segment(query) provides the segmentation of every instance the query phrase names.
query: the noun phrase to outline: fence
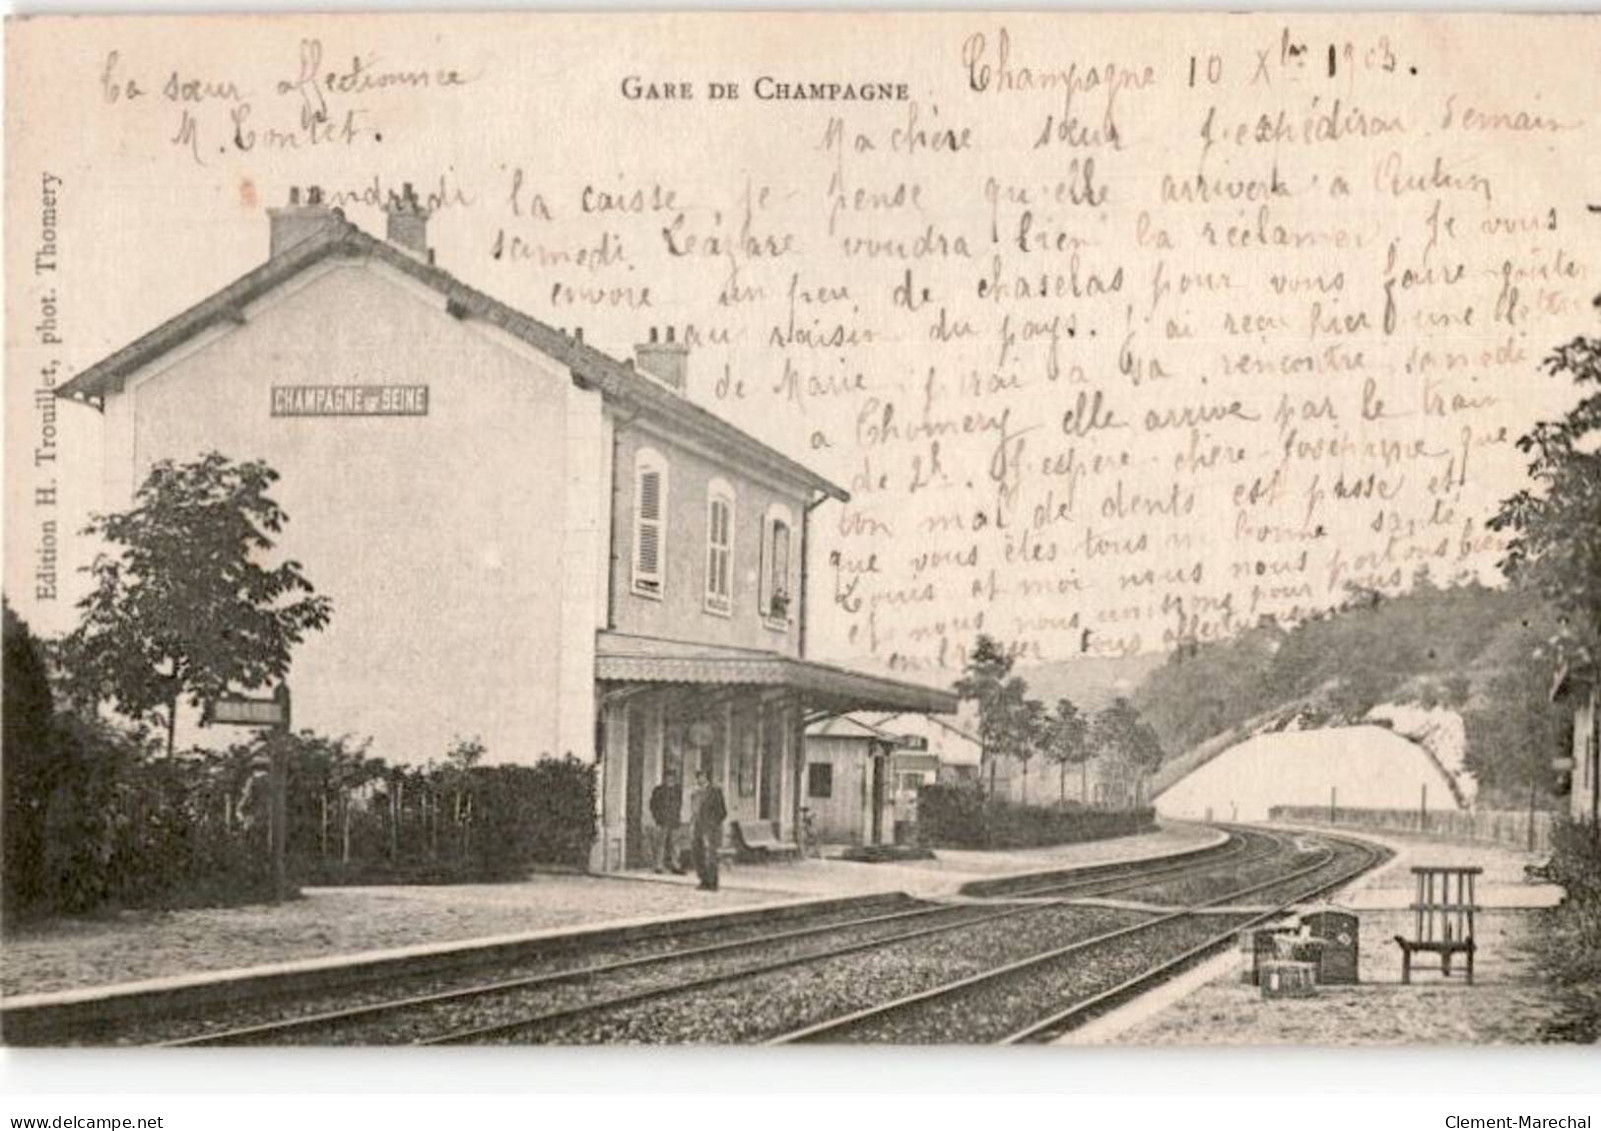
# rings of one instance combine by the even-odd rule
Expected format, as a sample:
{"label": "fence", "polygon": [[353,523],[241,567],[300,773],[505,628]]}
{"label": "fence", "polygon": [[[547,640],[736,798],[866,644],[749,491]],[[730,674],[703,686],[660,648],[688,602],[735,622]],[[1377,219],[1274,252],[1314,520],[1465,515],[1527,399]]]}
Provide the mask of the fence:
{"label": "fence", "polygon": [[[527,765],[476,766],[477,746],[445,765],[397,766],[364,755],[362,747],[308,733],[261,736],[223,751],[188,750],[169,757],[158,740],[94,719],[61,714],[39,738],[33,764],[23,763],[7,736],[4,913],[9,917],[121,907],[221,905],[264,899],[273,890],[266,742],[288,744],[286,856],[290,881],[301,884],[485,882],[519,876],[538,864],[584,868],[595,833],[595,768],[570,757]],[[27,805],[17,800],[18,780],[28,785]]]}
{"label": "fence", "polygon": [[1343,826],[1351,828],[1422,835],[1443,839],[1502,844],[1517,849],[1541,852],[1550,851],[1552,814],[1540,811],[1453,810],[1332,808],[1327,806],[1274,806],[1269,811],[1269,820],[1289,823]]}

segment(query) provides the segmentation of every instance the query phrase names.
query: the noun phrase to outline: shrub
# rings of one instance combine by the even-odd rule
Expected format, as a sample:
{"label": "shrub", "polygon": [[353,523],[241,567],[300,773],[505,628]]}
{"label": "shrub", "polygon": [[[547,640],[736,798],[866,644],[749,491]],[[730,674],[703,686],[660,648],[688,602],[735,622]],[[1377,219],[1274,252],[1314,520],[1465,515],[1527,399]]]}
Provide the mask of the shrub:
{"label": "shrub", "polygon": [[264,897],[271,888],[264,827],[250,832],[229,829],[211,819],[208,802],[213,781],[196,755],[167,758],[144,730],[116,727],[95,719],[63,713],[49,728],[54,764],[50,787],[44,796],[43,849],[33,861],[6,860],[7,876],[39,893],[30,911],[81,913],[103,906],[170,906],[238,902]]}
{"label": "shrub", "polygon": [[[161,907],[227,904],[267,899],[272,888],[267,767],[273,743],[288,745],[289,878],[296,883],[471,882],[513,878],[540,864],[583,867],[595,835],[595,769],[570,757],[529,766],[479,766],[480,748],[460,747],[446,764],[396,768],[366,755],[366,745],[305,732],[293,735],[261,734],[220,752],[190,749],[171,758],[145,728],[116,726],[90,716],[62,712],[35,731],[7,731],[6,919],[53,912],[84,913],[104,906]],[[23,759],[22,736],[42,745],[47,756]],[[8,701],[27,687],[20,678],[7,684]]]}
{"label": "shrub", "polygon": [[7,918],[30,913],[48,904],[49,894],[45,889],[43,859],[46,846],[47,803],[53,786],[54,760],[51,739],[52,699],[40,647],[25,623],[4,602],[3,609],[4,669],[0,684],[3,694],[0,721],[3,726],[3,759],[0,763],[0,784],[5,798],[0,830],[3,834],[4,883],[0,906]]}
{"label": "shrub", "polygon": [[979,785],[969,782],[924,785],[918,793],[918,836],[924,843],[939,845],[983,847],[988,845],[989,837],[986,815],[986,800]]}
{"label": "shrub", "polygon": [[1563,820],[1552,827],[1552,870],[1554,879],[1564,887],[1567,896],[1560,906],[1543,913],[1545,920],[1535,939],[1536,957],[1543,974],[1557,986],[1563,1000],[1563,1015],[1554,1022],[1551,1035],[1557,1038],[1591,1042],[1601,1036],[1601,839],[1594,826]]}
{"label": "shrub", "polygon": [[1073,804],[1049,807],[1027,806],[984,796],[979,788],[969,783],[924,786],[918,797],[919,835],[924,842],[938,846],[991,849],[1055,845],[1137,834],[1153,828],[1154,811],[1149,808],[1122,810],[1092,809]]}

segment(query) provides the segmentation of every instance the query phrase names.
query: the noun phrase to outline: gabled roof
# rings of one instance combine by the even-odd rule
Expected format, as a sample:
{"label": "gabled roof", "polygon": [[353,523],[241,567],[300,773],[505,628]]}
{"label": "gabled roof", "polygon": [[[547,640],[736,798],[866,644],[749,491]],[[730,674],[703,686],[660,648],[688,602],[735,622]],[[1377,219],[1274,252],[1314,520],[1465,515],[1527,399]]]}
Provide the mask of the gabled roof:
{"label": "gabled roof", "polygon": [[829,718],[813,725],[807,729],[807,736],[846,738],[855,738],[893,744],[899,742],[899,736],[893,735],[872,726],[851,715],[842,715]]}
{"label": "gabled roof", "polygon": [[848,502],[849,492],[634,369],[632,361],[622,362],[463,283],[444,270],[360,229],[335,208],[321,227],[225,287],[60,385],[58,396],[82,400],[120,392],[126,377],[207,329],[223,323],[240,323],[248,304],[318,263],[334,258],[373,258],[402,272],[441,294],[451,315],[490,323],[568,368],[575,382],[598,391],[608,400],[677,429],[720,450],[805,487]]}
{"label": "gabled roof", "polygon": [[[926,716],[928,721],[961,739],[974,745],[981,746],[982,740],[965,728],[942,718],[931,714]],[[909,713],[915,714],[918,712],[899,712],[878,717],[871,725],[878,727],[884,727],[893,720],[900,718]]]}

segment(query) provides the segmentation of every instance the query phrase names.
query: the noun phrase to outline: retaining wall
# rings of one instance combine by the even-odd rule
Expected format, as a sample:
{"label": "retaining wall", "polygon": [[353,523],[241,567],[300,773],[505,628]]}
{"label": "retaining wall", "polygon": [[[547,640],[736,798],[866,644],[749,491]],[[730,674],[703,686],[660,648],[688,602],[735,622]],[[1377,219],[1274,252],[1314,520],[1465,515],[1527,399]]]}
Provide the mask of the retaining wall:
{"label": "retaining wall", "polygon": [[1477,810],[1473,811],[1451,810],[1331,808],[1327,806],[1274,806],[1269,811],[1270,820],[1296,824],[1311,824],[1423,835],[1439,838],[1499,844],[1518,849],[1544,852],[1550,849],[1551,814],[1544,812]]}

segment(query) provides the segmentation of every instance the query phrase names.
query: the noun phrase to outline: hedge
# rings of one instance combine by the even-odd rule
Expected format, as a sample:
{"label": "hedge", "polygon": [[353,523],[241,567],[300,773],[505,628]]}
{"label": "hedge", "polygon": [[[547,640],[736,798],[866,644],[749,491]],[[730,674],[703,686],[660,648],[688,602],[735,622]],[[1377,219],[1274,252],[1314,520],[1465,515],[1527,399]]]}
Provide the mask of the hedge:
{"label": "hedge", "polygon": [[46,740],[55,760],[47,787],[37,795],[42,817],[36,850],[22,859],[7,858],[8,913],[20,916],[53,912],[82,913],[104,906],[152,907],[245,902],[266,897],[272,886],[264,823],[257,829],[231,829],[210,817],[219,784],[191,758],[166,758],[160,743],[141,730],[123,729],[92,719],[61,715],[52,722]]}
{"label": "hedge", "polygon": [[1556,1015],[1547,1024],[1543,1039],[1592,1043],[1601,1038],[1601,832],[1595,824],[1563,820],[1553,827],[1551,868],[1554,880],[1566,890],[1560,906],[1541,912],[1540,928],[1530,933],[1537,961],[1546,980],[1555,986],[1560,1005]]}
{"label": "hedge", "polygon": [[525,765],[478,765],[486,752],[475,741],[459,742],[442,763],[400,767],[366,755],[366,746],[305,731],[289,736],[258,735],[224,750],[192,749],[171,757],[148,729],[112,724],[87,711],[55,708],[38,642],[6,606],[3,749],[4,913],[7,923],[43,914],[88,912],[104,907],[168,907],[261,901],[271,894],[267,774],[269,743],[284,744],[288,760],[288,870],[291,883],[472,882],[515,878],[540,865],[583,869],[595,834],[596,769],[571,757]]}
{"label": "hedge", "polygon": [[1071,802],[1049,807],[1026,806],[986,796],[973,784],[925,785],[918,796],[918,828],[921,841],[934,846],[989,849],[1043,846],[1112,838],[1150,831],[1154,826],[1154,810],[1148,807],[1122,810],[1087,808]]}

